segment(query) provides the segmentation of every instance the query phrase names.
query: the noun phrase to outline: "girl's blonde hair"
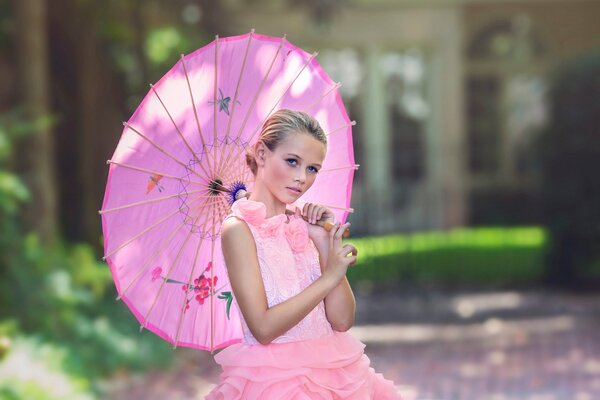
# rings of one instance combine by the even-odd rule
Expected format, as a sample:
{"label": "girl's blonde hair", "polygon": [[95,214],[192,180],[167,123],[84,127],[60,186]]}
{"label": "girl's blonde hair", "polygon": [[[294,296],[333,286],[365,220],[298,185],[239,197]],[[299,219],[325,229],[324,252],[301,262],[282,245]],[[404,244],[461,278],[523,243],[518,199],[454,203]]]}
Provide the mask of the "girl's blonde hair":
{"label": "girl's blonde hair", "polygon": [[[270,116],[265,122],[263,126],[258,140],[263,142],[269,150],[274,151],[277,146],[280,142],[291,134],[298,133],[306,133],[311,135],[326,146],[327,144],[327,138],[320,125],[316,119],[304,112],[287,109],[280,109]],[[257,172],[257,165],[254,153],[253,146],[248,148],[246,155],[246,162],[254,176]]]}

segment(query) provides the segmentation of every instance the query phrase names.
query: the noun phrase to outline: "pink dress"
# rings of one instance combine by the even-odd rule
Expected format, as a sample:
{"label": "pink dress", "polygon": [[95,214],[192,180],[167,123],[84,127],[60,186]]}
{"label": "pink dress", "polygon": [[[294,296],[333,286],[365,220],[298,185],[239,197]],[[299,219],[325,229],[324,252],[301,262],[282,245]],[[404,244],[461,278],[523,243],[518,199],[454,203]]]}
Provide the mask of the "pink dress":
{"label": "pink dress", "polygon": [[[242,342],[230,346],[215,355],[215,360],[223,369],[219,383],[205,399],[209,400],[226,399],[274,399],[278,400],[293,399],[395,399],[400,400],[392,381],[386,379],[370,367],[370,360],[364,353],[365,345],[346,332],[337,332],[332,329],[326,317],[323,300],[302,321],[267,345],[261,345],[253,336],[242,317],[244,336]],[[266,219],[266,207],[264,203],[245,199],[235,201],[230,215],[246,221],[255,239],[258,259],[269,308],[299,293],[319,277],[321,272],[317,250],[308,236],[307,224],[302,218],[288,217],[283,213]]]}

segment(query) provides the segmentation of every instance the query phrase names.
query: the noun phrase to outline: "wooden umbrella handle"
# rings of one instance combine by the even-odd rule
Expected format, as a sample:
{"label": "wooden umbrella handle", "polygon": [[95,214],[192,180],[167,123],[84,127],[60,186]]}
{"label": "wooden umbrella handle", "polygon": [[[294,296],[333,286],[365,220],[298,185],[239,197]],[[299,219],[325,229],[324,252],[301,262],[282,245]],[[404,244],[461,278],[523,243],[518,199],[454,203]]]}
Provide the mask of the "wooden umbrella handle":
{"label": "wooden umbrella handle", "polygon": [[[328,232],[330,232],[332,228],[333,230],[334,224],[328,222],[324,222],[320,220],[316,222],[316,225],[320,226]],[[347,238],[350,234],[350,231],[347,227],[342,235],[343,238]],[[286,208],[285,214],[291,216],[295,215],[294,211],[287,209]],[[304,220],[308,222],[308,217],[304,216],[301,216]]]}

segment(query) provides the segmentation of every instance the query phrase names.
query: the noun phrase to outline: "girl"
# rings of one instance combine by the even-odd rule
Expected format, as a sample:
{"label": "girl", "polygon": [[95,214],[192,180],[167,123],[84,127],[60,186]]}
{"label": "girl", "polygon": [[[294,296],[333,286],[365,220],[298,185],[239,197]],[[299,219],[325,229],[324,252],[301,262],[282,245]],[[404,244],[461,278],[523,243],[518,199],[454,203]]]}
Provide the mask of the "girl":
{"label": "girl", "polygon": [[392,382],[372,370],[362,343],[346,332],[354,324],[355,300],[345,275],[348,267],[356,262],[357,250],[352,244],[342,244],[342,233],[351,225],[336,223],[329,233],[316,224],[317,220],[334,223],[334,215],[329,209],[309,202],[291,218],[285,215],[286,205],[294,202],[312,186],[325,157],[327,139],[317,121],[305,113],[283,109],[273,114],[264,124],[259,138],[245,158],[255,178],[253,193],[233,203],[231,214],[223,221],[221,238],[223,254],[232,288],[242,317],[244,337],[242,342],[228,347],[214,357],[223,369],[219,383],[208,396],[207,400],[224,399],[399,399]]}

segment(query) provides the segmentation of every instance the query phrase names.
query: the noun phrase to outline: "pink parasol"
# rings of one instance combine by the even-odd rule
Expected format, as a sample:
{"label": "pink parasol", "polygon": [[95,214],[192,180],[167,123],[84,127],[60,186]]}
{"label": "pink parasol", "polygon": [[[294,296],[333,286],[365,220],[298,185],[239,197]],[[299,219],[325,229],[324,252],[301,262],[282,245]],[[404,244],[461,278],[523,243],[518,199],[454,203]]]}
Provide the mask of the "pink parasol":
{"label": "pink parasol", "polygon": [[301,208],[305,202],[314,202],[330,207],[336,215],[336,220],[344,222],[349,211],[352,181],[355,168],[351,131],[354,122],[349,120],[338,91],[340,84],[333,82],[316,61],[316,54],[309,54],[282,38],[276,38],[252,33],[219,39],[182,58],[148,93],[124,127],[123,133],[111,160],[104,200],[101,211],[103,228],[105,259],[110,267],[119,298],[127,304],[141,325],[174,345],[198,348],[211,351],[240,341],[243,336],[240,317],[236,309],[220,247],[220,225],[238,195],[252,189],[253,176],[245,162],[245,149],[256,142],[262,124],[276,109],[287,108],[307,112],[317,119],[328,136],[328,150],[324,164],[314,184],[295,205]]}

